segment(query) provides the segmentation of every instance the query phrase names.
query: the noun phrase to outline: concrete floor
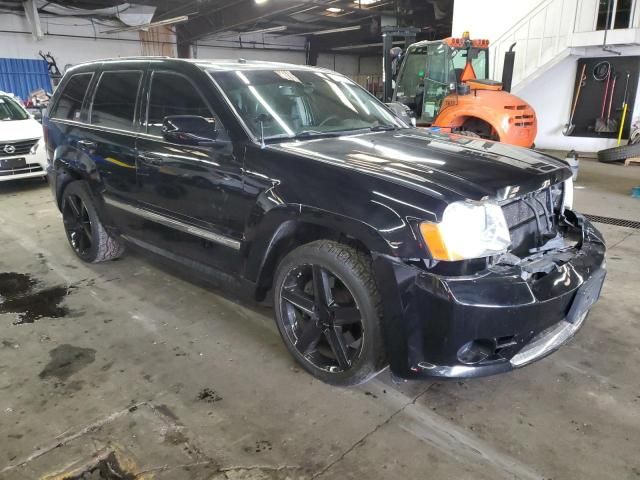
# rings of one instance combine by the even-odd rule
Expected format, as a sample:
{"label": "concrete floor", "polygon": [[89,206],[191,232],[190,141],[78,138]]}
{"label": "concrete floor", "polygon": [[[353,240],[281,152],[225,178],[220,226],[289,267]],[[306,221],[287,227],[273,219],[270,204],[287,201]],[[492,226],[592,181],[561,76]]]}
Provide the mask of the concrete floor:
{"label": "concrete floor", "polygon": [[[22,277],[24,292],[39,301],[34,308],[57,316],[15,326],[17,308],[0,305],[0,364],[0,479],[72,478],[120,478],[115,476],[70,477],[60,473],[81,470],[103,458],[140,478],[169,479],[549,479],[640,479],[640,380],[640,304],[638,293],[640,262],[640,235],[637,230],[599,224],[609,243],[609,274],[602,296],[582,330],[566,347],[536,364],[503,376],[459,382],[415,382],[393,385],[387,372],[360,388],[343,389],[326,386],[298,369],[282,344],[268,308],[247,303],[226,290],[195,283],[140,255],[131,254],[119,261],[97,265],[81,264],[67,245],[60,217],[43,182],[0,183],[0,272],[30,274],[37,285]],[[629,199],[629,186],[640,185],[640,168],[582,162],[576,204],[582,212],[639,220],[640,199]]]}

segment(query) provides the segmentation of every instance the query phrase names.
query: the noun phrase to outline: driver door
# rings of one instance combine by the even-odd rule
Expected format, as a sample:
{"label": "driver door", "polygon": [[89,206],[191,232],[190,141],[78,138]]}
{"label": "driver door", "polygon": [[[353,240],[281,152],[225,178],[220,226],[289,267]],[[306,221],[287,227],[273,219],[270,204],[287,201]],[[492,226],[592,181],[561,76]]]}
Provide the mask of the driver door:
{"label": "driver door", "polygon": [[451,80],[450,76],[449,47],[444,43],[439,42],[434,44],[428,45],[427,50],[426,70],[424,80],[424,90],[421,121],[427,123],[433,123],[440,111],[444,98],[448,96],[450,92],[449,87]]}
{"label": "driver door", "polygon": [[[146,240],[173,254],[228,271],[234,271],[238,263],[236,259],[243,233],[244,224],[243,207],[242,155],[236,151],[217,115],[193,82],[182,74],[170,71],[155,71],[151,74],[147,96],[146,116],[138,142],[137,169],[140,205],[146,217],[141,234]],[[215,124],[216,140],[208,146],[179,144],[164,139],[161,129],[165,116],[194,115],[202,117]]]}

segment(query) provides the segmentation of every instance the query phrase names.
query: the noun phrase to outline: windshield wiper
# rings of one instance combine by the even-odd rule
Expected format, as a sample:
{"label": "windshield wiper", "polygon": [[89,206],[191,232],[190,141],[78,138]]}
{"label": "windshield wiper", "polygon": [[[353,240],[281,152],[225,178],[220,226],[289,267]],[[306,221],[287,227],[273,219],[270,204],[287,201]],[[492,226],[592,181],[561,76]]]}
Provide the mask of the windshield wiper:
{"label": "windshield wiper", "polygon": [[390,131],[399,129],[399,127],[395,125],[387,124],[380,124],[382,125],[377,125],[369,128],[371,129],[368,130],[376,132],[381,131]]}
{"label": "windshield wiper", "polygon": [[340,131],[333,131],[325,132],[313,130],[305,130],[296,134],[293,138],[308,138],[310,137],[339,136],[343,133]]}

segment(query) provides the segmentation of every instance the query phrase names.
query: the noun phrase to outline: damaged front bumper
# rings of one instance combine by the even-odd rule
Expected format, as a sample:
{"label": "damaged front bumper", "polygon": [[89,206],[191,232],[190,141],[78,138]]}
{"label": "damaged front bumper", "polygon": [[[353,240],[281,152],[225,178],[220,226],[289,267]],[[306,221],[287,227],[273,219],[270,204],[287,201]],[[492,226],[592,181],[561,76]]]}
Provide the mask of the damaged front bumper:
{"label": "damaged front bumper", "polygon": [[577,238],[572,245],[560,241],[562,247],[546,249],[516,262],[513,258],[498,262],[484,271],[468,276],[441,276],[386,256],[376,256],[374,263],[385,310],[383,325],[392,372],[403,378],[438,377],[463,378],[489,375],[508,371],[529,364],[551,353],[572,337],[583,324],[589,309],[598,298],[605,275],[605,246],[601,234],[582,216],[569,212],[562,236]]}

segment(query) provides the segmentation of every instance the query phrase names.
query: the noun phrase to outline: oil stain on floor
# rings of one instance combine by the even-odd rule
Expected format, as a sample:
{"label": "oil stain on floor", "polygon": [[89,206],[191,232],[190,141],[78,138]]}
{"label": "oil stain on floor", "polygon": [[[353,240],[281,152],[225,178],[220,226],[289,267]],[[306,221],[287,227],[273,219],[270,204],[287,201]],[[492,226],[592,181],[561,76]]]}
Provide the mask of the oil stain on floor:
{"label": "oil stain on floor", "polygon": [[42,379],[46,379],[51,377],[55,377],[61,381],[65,381],[72,375],[95,361],[95,355],[96,351],[94,349],[78,347],[68,344],[64,344],[56,347],[49,352],[51,359],[38,376]]}
{"label": "oil stain on floor", "polygon": [[69,292],[69,288],[64,286],[57,286],[40,289],[35,289],[39,281],[27,274],[12,272],[1,272],[0,277],[0,313],[14,313],[18,315],[13,325],[31,323],[42,318],[58,318],[65,317],[69,312],[67,308],[60,305],[65,297]]}

